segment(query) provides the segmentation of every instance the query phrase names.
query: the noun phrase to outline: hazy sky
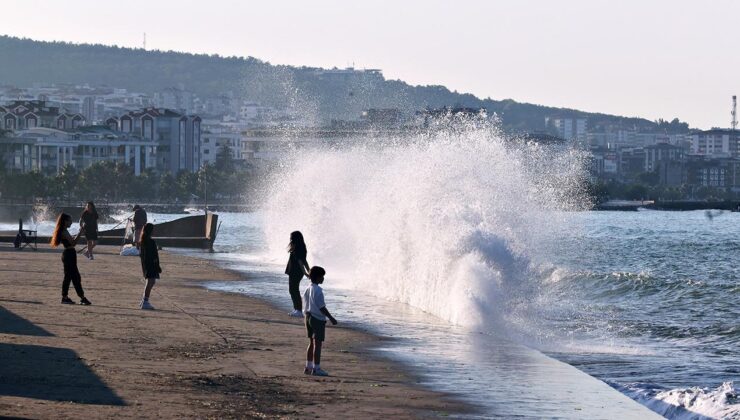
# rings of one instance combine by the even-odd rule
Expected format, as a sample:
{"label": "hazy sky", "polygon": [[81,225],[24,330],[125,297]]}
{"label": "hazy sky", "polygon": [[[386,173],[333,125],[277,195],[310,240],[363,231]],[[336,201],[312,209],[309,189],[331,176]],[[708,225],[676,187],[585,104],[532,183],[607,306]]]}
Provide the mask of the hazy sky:
{"label": "hazy sky", "polygon": [[295,65],[380,68],[388,79],[401,79],[413,84],[442,84],[452,89],[494,99],[510,98],[519,101],[653,119],[678,117],[696,127],[730,126],[731,95],[740,93],[740,1],[632,0],[518,0],[498,1],[368,0],[360,2],[348,0],[244,1],[214,0],[204,1],[130,0],[120,2],[93,0],[29,1],[11,3],[15,12],[0,19],[0,34],[42,39],[141,47],[143,32],[147,33],[147,48],[256,57],[274,63]]}

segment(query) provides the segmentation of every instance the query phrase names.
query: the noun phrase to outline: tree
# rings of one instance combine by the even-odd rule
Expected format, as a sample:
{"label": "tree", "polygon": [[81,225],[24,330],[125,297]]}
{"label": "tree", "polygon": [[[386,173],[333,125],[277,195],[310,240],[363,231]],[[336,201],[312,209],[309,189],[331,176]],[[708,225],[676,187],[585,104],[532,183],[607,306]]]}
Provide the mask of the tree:
{"label": "tree", "polygon": [[228,144],[223,144],[219,149],[216,156],[215,165],[216,169],[224,173],[229,174],[233,173],[235,169],[234,154],[231,148]]}
{"label": "tree", "polygon": [[64,166],[56,177],[56,185],[60,194],[58,195],[68,201],[75,197],[78,189],[79,175],[75,166],[68,164]]}
{"label": "tree", "polygon": [[169,201],[174,199],[180,196],[179,191],[179,186],[177,181],[170,172],[166,172],[160,177],[159,184],[159,189],[158,198]]}

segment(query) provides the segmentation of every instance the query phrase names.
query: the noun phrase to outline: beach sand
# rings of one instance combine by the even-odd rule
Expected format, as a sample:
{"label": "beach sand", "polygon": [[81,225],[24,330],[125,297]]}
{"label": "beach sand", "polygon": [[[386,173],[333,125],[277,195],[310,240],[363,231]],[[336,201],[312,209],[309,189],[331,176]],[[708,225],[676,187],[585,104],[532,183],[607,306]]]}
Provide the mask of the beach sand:
{"label": "beach sand", "polygon": [[[36,251],[19,251],[0,243],[0,406],[0,415],[29,418],[112,417],[141,418],[384,418],[437,417],[469,412],[469,406],[417,385],[412,373],[370,351],[380,338],[352,330],[340,326],[328,326],[322,365],[332,376],[320,378],[303,375],[306,340],[302,319],[291,318],[266,302],[240,295],[208,291],[197,284],[201,281],[245,280],[240,274],[223,270],[206,260],[161,252],[163,274],[150,299],[156,311],[138,310],[143,287],[139,257],[118,257],[116,247],[98,247],[94,262],[78,256],[84,289],[93,306],[59,304],[62,276],[61,251],[42,246]],[[78,301],[72,287],[69,296]]]}

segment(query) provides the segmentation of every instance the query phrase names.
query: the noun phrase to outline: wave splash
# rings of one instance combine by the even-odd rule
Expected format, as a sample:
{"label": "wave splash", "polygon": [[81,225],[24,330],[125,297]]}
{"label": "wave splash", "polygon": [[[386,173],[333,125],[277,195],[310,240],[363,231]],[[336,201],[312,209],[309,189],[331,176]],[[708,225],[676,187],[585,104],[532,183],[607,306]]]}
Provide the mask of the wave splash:
{"label": "wave splash", "polygon": [[610,384],[615,388],[661,415],[667,418],[678,420],[734,419],[740,418],[740,402],[737,391],[734,386],[733,382],[726,382],[714,389],[694,387],[665,390],[657,389],[644,384],[635,383],[626,385]]}
{"label": "wave splash", "polygon": [[528,279],[539,274],[536,268],[538,238],[551,234],[563,216],[562,211],[582,208],[587,204],[582,189],[586,173],[584,155],[577,151],[504,138],[494,127],[466,126],[398,138],[380,138],[348,146],[297,151],[270,182],[264,205],[266,238],[276,258],[284,258],[288,233],[295,229],[303,231],[309,247],[309,261],[327,267],[329,283],[363,290],[381,297],[415,306],[459,326],[490,329],[503,328],[526,319],[518,312],[536,284]]}

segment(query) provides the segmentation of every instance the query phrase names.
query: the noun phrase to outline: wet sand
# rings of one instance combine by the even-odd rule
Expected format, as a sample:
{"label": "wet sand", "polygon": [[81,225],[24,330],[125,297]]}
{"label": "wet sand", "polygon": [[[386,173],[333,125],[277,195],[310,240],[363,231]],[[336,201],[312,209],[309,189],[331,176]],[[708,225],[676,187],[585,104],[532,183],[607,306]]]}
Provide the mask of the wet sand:
{"label": "wet sand", "polygon": [[[306,340],[302,319],[292,318],[265,302],[240,295],[206,291],[198,282],[245,280],[244,276],[218,268],[206,260],[161,252],[163,274],[150,299],[156,310],[143,312],[138,307],[143,288],[139,258],[117,256],[117,247],[98,247],[95,261],[90,261],[80,255],[78,261],[87,298],[91,299],[93,306],[59,304],[62,276],[61,251],[42,246],[38,251],[17,251],[8,244],[0,244],[0,394],[0,415],[29,418],[115,417],[134,418],[401,418],[452,416],[472,410],[447,396],[417,386],[415,376],[397,364],[379,357],[371,349],[381,338],[341,327],[328,326],[321,366],[332,374],[327,379],[303,375]],[[71,287],[70,298],[79,301]]]}

